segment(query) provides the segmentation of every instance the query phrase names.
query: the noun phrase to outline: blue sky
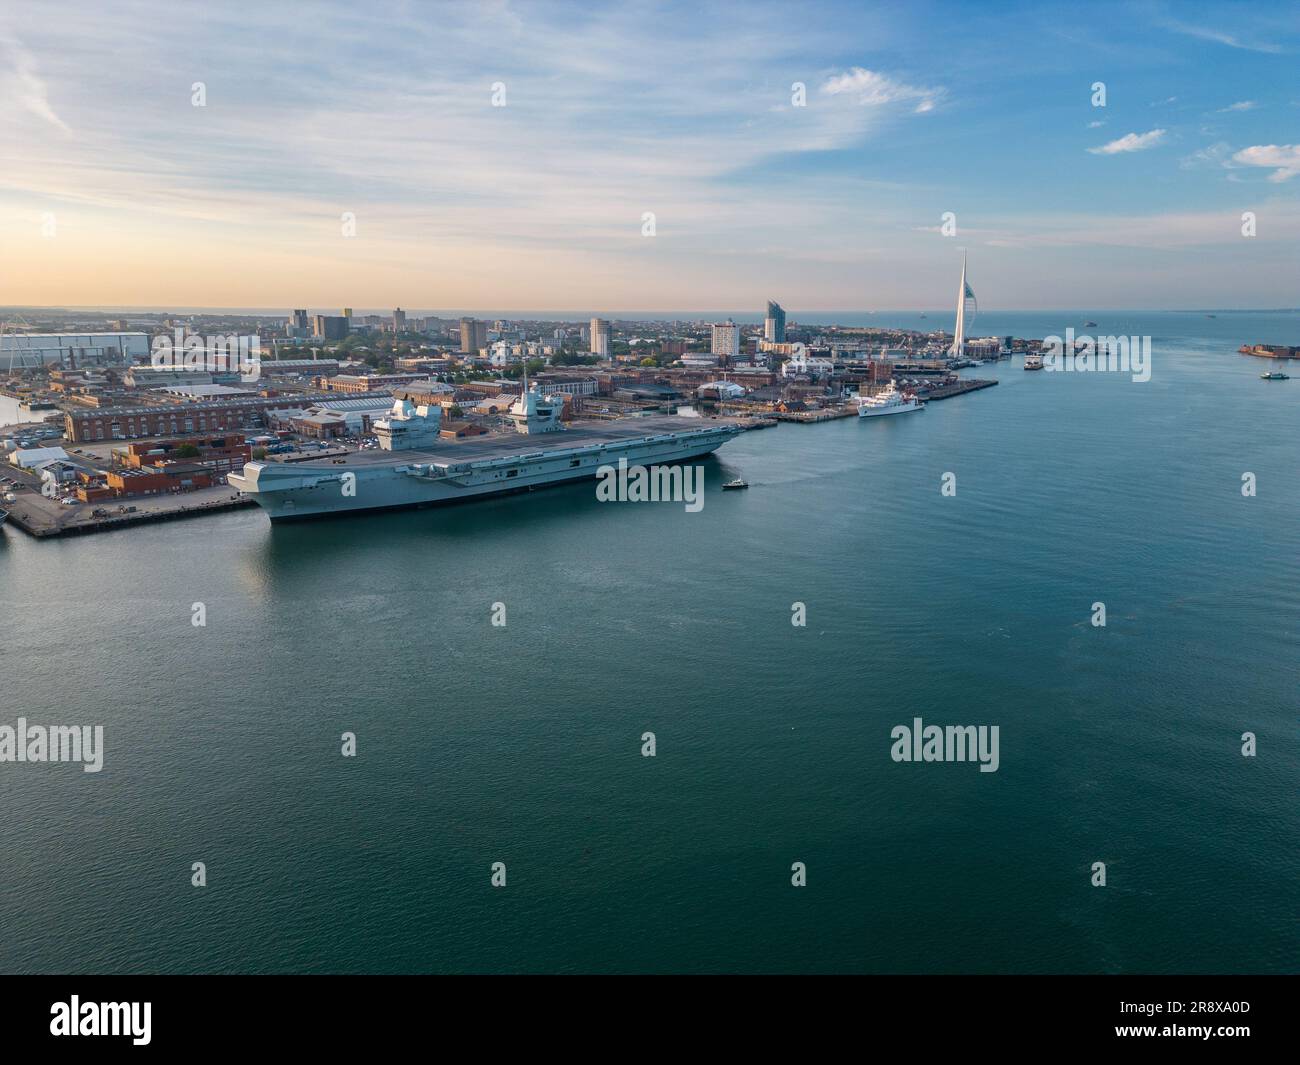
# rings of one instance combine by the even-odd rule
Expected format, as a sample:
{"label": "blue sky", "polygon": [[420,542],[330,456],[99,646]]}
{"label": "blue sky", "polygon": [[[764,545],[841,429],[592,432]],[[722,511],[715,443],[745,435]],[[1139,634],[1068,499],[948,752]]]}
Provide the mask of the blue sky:
{"label": "blue sky", "polygon": [[[946,307],[963,247],[982,306],[991,308],[1300,306],[1300,6],[1293,4],[553,4],[141,4],[53,3],[0,13],[0,129],[9,162],[0,174],[0,303],[252,306],[359,306],[669,309],[760,307],[770,297],[798,310]],[[1242,212],[1255,212],[1257,236],[1242,237]],[[204,82],[206,106],[192,106],[192,83]],[[944,212],[956,214],[956,235],[940,232]],[[1106,107],[1093,106],[1094,82],[1105,83]],[[355,236],[343,235],[342,213],[355,215]],[[654,212],[655,235],[643,236],[643,213]],[[805,85],[806,106],[794,106],[794,83]],[[504,85],[505,106],[493,106],[493,84]]]}

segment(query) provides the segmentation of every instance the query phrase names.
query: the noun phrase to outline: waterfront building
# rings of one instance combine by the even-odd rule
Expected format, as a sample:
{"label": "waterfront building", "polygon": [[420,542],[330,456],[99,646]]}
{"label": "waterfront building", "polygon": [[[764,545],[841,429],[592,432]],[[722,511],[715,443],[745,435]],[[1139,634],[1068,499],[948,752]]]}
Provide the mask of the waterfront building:
{"label": "waterfront building", "polygon": [[744,387],[736,382],[723,380],[715,380],[697,388],[697,396],[710,391],[714,393],[719,400],[737,400],[743,398],[746,391]]}
{"label": "waterfront building", "polygon": [[373,392],[400,387],[416,387],[427,386],[431,383],[425,374],[373,374],[371,375],[339,375],[327,378],[321,378],[318,382],[319,386],[330,392],[335,392],[356,394]]}
{"label": "waterfront building", "polygon": [[596,395],[599,389],[599,383],[596,379],[588,378],[578,379],[558,377],[548,374],[539,376],[536,380],[550,393],[562,393],[577,396]]}
{"label": "waterfront building", "polygon": [[301,394],[219,402],[140,407],[101,408],[96,410],[67,412],[64,416],[66,438],[73,443],[135,439],[143,437],[203,433],[240,429],[261,423],[269,412],[303,407],[305,398]]}
{"label": "waterfront building", "polygon": [[37,368],[55,364],[70,368],[89,365],[128,364],[137,359],[147,358],[150,353],[149,336],[143,332],[115,332],[111,333],[29,333],[0,335],[0,372]]}
{"label": "waterfront building", "polygon": [[302,437],[323,440],[347,435],[348,425],[347,418],[342,414],[313,407],[294,417],[288,419],[290,429]]}
{"label": "waterfront building", "polygon": [[451,358],[443,356],[413,356],[394,359],[394,368],[399,372],[446,373],[452,366]]}
{"label": "waterfront building", "polygon": [[199,464],[190,462],[174,462],[160,468],[140,469],[127,468],[106,471],[105,482],[110,494],[119,498],[161,494],[165,492],[182,491],[212,486],[217,480],[217,475],[211,470]]}
{"label": "waterfront building", "polygon": [[680,360],[684,367],[696,369],[707,369],[716,368],[720,361],[718,356],[710,353],[696,352],[691,352],[682,356]]}
{"label": "waterfront building", "polygon": [[214,375],[211,371],[193,370],[169,370],[161,368],[155,368],[147,363],[130,367],[123,376],[122,381],[129,388],[142,390],[155,389],[182,384],[192,384],[213,383]]}
{"label": "waterfront building", "polygon": [[[240,468],[251,459],[251,453],[242,433],[232,433],[200,438],[131,442],[125,448],[113,448],[113,456],[119,466],[136,469],[159,468],[180,461],[223,472]],[[198,454],[182,458],[175,453],[181,448],[197,450]]]}
{"label": "waterfront building", "polygon": [[68,459],[68,455],[63,447],[55,447],[16,449],[8,453],[7,459],[10,464],[20,469],[37,469],[48,462]]}
{"label": "waterfront building", "polygon": [[406,313],[399,307],[393,311],[392,318],[392,328],[395,333],[406,331],[407,326]]}
{"label": "waterfront building", "polygon": [[57,367],[49,371],[49,379],[48,386],[51,392],[67,394],[100,392],[110,386],[110,380],[106,374],[91,370],[68,370]]}
{"label": "waterfront building", "polygon": [[313,315],[312,320],[312,336],[319,339],[330,340],[342,340],[347,336],[349,325],[349,319],[339,316]]}
{"label": "waterfront building", "polygon": [[259,362],[260,376],[278,376],[308,373],[324,376],[331,376],[338,372],[340,365],[337,359],[275,359]]}
{"label": "waterfront building", "polygon": [[817,377],[828,376],[833,373],[834,365],[832,358],[813,356],[806,349],[798,351],[781,365],[781,374],[783,378],[806,375],[810,377]]}
{"label": "waterfront building", "polygon": [[256,389],[244,388],[212,383],[189,383],[181,384],[167,383],[158,387],[156,391],[162,394],[176,397],[179,401],[200,402],[241,397],[251,397],[259,394]]}
{"label": "waterfront building", "polygon": [[341,435],[361,435],[369,432],[373,422],[386,415],[391,409],[394,397],[385,393],[369,397],[320,400],[312,402],[300,400],[300,407],[269,412],[266,419],[269,427],[277,429],[290,429],[315,439]]}
{"label": "waterfront building", "polygon": [[965,345],[966,355],[973,357],[996,357],[1003,348],[1003,338],[995,337],[968,340]]}
{"label": "waterfront building", "polygon": [[470,317],[462,317],[460,321],[460,352],[465,353],[476,353],[487,345],[487,323]]}
{"label": "waterfront building", "polygon": [[786,337],[786,314],[783,308],[774,301],[768,301],[764,327],[764,339],[771,343],[785,343]]}
{"label": "waterfront building", "polygon": [[608,321],[600,318],[592,318],[590,324],[590,353],[602,357],[608,357],[610,353],[610,326]]}
{"label": "waterfront building", "polygon": [[513,345],[504,340],[498,340],[491,345],[488,361],[493,367],[504,367],[511,363],[520,361],[521,357],[518,350],[518,345]]}
{"label": "waterfront building", "polygon": [[740,351],[740,326],[730,319],[725,323],[712,325],[711,352],[720,361],[734,361],[738,358]]}

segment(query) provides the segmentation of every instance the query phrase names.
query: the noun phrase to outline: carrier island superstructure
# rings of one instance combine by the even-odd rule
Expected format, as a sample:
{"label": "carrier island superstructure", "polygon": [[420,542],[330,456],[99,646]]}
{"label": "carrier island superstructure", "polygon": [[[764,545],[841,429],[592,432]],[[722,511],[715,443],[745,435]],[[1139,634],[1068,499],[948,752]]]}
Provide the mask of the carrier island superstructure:
{"label": "carrier island superstructure", "polygon": [[548,397],[528,385],[509,409],[509,417],[517,433],[460,441],[440,438],[441,407],[413,405],[409,400],[396,400],[390,414],[373,425],[379,449],[347,453],[346,457],[297,462],[249,462],[240,474],[229,474],[229,483],[262,506],[274,522],[348,513],[446,504],[595,477],[601,466],[671,464],[705,456],[742,430],[736,423],[666,415],[635,417],[568,428],[561,422],[562,397]]}

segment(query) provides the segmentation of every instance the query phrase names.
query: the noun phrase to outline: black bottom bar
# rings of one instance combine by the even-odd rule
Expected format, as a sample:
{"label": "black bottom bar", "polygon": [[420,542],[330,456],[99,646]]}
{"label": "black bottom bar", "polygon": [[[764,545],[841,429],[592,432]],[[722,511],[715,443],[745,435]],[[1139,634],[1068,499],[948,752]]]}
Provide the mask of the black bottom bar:
{"label": "black bottom bar", "polygon": [[416,1043],[428,1047],[479,1046],[486,1054],[522,1042],[536,1052],[551,1046],[682,1046],[681,1039],[743,1047],[779,1043],[810,1052],[840,1043],[860,1050],[928,1052],[948,1048],[986,1054],[1017,1050],[1064,1051],[1130,1045],[1140,1053],[1176,1053],[1199,1046],[1230,1053],[1295,1045],[1295,977],[816,977],[557,979],[521,977],[331,977],[327,976],[95,977],[3,977],[3,1049],[28,1051],[129,1052],[250,1049],[323,1050],[334,1056],[350,1050],[400,1049]]}

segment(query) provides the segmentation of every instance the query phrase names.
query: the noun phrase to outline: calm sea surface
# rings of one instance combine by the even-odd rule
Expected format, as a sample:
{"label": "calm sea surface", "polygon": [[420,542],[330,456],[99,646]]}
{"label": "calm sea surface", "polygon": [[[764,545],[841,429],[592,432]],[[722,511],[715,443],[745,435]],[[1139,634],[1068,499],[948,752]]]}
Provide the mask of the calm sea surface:
{"label": "calm sea surface", "polygon": [[[1235,354],[1242,341],[1300,342],[1300,315],[1088,313],[982,316],[974,332],[1040,336],[1097,319],[1097,333],[1152,334],[1155,366],[1147,384],[1119,374],[1023,373],[1019,360],[966,372],[1001,384],[897,419],[782,427],[744,435],[706,463],[706,506],[598,504],[590,483],[470,506],[273,528],[259,510],[51,543],[0,530],[0,723],[103,724],[108,752],[99,775],[66,765],[0,764],[0,971],[626,971],[1293,972],[1300,968],[1300,625],[1300,381],[1260,381],[1273,364]],[[1001,768],[891,762],[889,730],[918,716],[927,723],[999,725]],[[359,757],[339,757],[342,732],[357,733]],[[793,861],[807,863],[807,888],[789,886]],[[194,861],[207,863],[208,887],[190,887]],[[1107,863],[1108,887],[1089,885],[1094,861]],[[508,887],[489,886],[495,861],[507,863]],[[722,494],[720,482],[740,474],[751,490]],[[507,627],[489,625],[492,603],[506,603]],[[657,757],[640,756],[644,731],[657,734]],[[790,625],[793,602],[807,604],[807,627]],[[1245,731],[1257,735],[1258,757],[1240,754]],[[1106,628],[1088,623],[1096,601],[1106,603]],[[943,473],[956,474],[957,496],[940,495]],[[1240,493],[1245,471],[1257,475],[1255,498]],[[206,628],[190,624],[196,602],[206,604]]]}

